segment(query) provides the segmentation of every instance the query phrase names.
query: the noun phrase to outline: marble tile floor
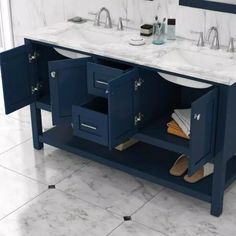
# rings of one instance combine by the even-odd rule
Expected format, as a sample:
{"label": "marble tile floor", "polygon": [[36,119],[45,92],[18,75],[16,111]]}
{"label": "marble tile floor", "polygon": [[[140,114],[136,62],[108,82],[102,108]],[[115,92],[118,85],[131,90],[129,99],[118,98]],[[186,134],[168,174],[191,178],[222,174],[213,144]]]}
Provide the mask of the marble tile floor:
{"label": "marble tile floor", "polygon": [[[234,236],[236,229],[235,221],[236,213],[236,183],[226,192],[224,214],[219,218],[212,217],[209,213],[210,205],[143,180],[86,159],[46,145],[43,150],[37,151],[33,149],[32,145],[30,121],[27,112],[30,108],[26,108],[8,117],[0,112],[0,186],[1,190],[0,197],[0,236],[113,236],[193,236],[197,235],[206,236],[221,235]],[[51,120],[50,114],[45,115],[45,125],[49,127]],[[131,221],[125,221],[123,216],[131,216]]]}

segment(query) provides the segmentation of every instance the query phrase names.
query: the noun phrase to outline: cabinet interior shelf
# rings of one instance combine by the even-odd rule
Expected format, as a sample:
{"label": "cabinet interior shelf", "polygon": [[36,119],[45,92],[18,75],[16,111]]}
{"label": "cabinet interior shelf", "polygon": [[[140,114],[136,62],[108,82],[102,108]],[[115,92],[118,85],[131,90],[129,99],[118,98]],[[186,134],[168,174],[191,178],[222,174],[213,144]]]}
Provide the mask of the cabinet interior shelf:
{"label": "cabinet interior shelf", "polygon": [[152,145],[158,146],[158,147],[167,149],[168,150],[177,152],[181,154],[184,154],[189,155],[189,147],[190,143],[189,140],[172,135],[167,133],[167,123],[171,120],[170,116],[164,116],[153,122],[138,133],[135,136],[135,138],[141,141],[143,141]]}
{"label": "cabinet interior shelf", "polygon": [[74,136],[71,126],[57,126],[47,131],[40,136],[40,141],[56,147],[79,155],[84,157],[101,163],[137,176],[178,191],[198,198],[205,201],[210,202],[211,198],[211,190],[209,187],[212,183],[212,176],[208,177],[196,184],[189,184],[184,181],[182,177],[174,177],[169,174],[169,170],[179,155],[175,153],[141,142],[122,152],[115,150],[111,151],[106,147]]}
{"label": "cabinet interior shelf", "polygon": [[50,97],[49,95],[45,95],[41,97],[37,100],[36,105],[38,109],[40,109],[45,110],[50,112],[51,110],[51,104]]}

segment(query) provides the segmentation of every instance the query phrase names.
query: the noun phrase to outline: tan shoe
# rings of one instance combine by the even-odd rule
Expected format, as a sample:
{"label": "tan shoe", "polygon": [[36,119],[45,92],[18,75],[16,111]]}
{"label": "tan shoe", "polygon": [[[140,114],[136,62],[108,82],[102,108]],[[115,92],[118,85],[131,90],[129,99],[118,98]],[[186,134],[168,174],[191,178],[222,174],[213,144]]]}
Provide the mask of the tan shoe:
{"label": "tan shoe", "polygon": [[185,181],[192,184],[195,183],[199,182],[201,180],[210,175],[214,172],[214,165],[210,163],[207,163],[207,164],[200,168],[195,174],[191,176],[185,175],[184,178]]}
{"label": "tan shoe", "polygon": [[189,162],[189,158],[185,155],[184,154],[180,156],[176,161],[170,170],[169,173],[174,176],[182,176],[187,171]]}

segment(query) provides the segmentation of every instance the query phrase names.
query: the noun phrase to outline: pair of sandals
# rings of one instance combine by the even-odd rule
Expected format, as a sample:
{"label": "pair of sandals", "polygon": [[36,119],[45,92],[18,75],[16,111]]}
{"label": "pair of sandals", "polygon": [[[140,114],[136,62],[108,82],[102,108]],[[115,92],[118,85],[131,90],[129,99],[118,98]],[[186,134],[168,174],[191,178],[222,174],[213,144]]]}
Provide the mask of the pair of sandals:
{"label": "pair of sandals", "polygon": [[[195,174],[191,176],[185,175],[184,178],[185,181],[192,184],[195,183],[199,182],[201,180],[210,175],[214,172],[214,165],[210,163],[207,163],[207,164],[200,168]],[[178,158],[170,170],[170,174],[174,176],[179,177],[183,175],[187,172],[189,163],[189,157],[183,154]]]}

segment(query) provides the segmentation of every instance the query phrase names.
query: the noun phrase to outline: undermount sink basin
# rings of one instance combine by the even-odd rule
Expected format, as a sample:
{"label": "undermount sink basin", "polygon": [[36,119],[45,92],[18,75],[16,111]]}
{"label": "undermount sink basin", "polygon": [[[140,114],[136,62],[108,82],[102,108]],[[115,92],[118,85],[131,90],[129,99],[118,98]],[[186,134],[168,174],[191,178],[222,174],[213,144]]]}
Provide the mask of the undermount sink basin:
{"label": "undermount sink basin", "polygon": [[160,76],[170,82],[183,86],[193,88],[202,89],[211,87],[212,85],[207,83],[195,81],[190,79],[186,79],[182,77],[171,75],[163,73],[159,73]]}
{"label": "undermount sink basin", "polygon": [[118,37],[111,32],[109,33],[103,32],[105,31],[100,29],[94,30],[90,30],[73,28],[73,29],[68,30],[57,34],[58,37],[63,38],[63,40],[68,40],[69,41],[73,40],[73,41],[77,40],[80,44],[83,43],[94,45],[100,45],[100,46],[111,43],[118,42],[120,41],[120,37]]}
{"label": "undermount sink basin", "polygon": [[[172,66],[177,68],[179,67],[188,70],[196,70],[201,72],[208,71],[215,72],[223,70],[228,67],[235,65],[235,61],[229,58],[218,57],[214,55],[204,54],[202,53],[189,51],[185,50],[182,50],[178,49],[180,50],[175,50],[165,55],[161,58],[161,64],[164,65]],[[176,76],[160,73],[161,76],[167,80],[174,83],[189,87],[198,88],[206,88],[211,86],[211,84],[195,81]]]}
{"label": "undermount sink basin", "polygon": [[167,62],[176,66],[178,65],[183,66],[183,65],[202,70],[213,71],[219,71],[235,64],[235,61],[229,58],[225,58],[216,56],[217,55],[212,55],[196,52],[184,50],[175,50],[171,52],[162,57],[161,59],[163,63]]}

